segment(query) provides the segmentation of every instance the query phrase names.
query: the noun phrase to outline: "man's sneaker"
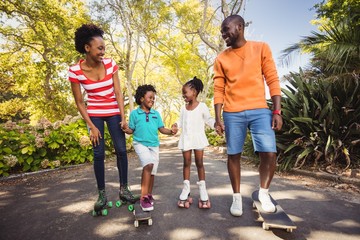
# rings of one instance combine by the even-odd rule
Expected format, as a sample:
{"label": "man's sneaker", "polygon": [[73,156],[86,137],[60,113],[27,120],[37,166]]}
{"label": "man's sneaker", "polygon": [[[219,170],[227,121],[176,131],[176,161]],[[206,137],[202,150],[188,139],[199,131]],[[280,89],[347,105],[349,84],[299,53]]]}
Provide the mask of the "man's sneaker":
{"label": "man's sneaker", "polygon": [[145,196],[144,197],[140,199],[140,205],[143,211],[152,211],[154,208],[151,203],[149,198],[147,195]]}
{"label": "man's sneaker", "polygon": [[152,206],[154,205],[154,199],[152,194],[148,194],[148,197]]}
{"label": "man's sneaker", "polygon": [[234,193],[233,196],[233,201],[230,209],[230,213],[234,216],[241,216],[243,214],[242,205],[242,198],[240,193]]}
{"label": "man's sneaker", "polygon": [[259,194],[259,196],[258,197],[261,204],[262,208],[265,212],[272,213],[276,211],[276,207],[275,206],[272,202],[270,198],[269,193],[265,191],[261,191],[260,189]]}

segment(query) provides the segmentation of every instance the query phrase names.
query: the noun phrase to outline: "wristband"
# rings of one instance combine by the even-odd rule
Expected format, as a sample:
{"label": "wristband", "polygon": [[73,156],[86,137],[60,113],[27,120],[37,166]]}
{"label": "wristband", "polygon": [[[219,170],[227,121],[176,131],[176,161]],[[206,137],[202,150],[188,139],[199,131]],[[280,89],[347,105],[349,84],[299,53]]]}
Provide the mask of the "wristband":
{"label": "wristband", "polygon": [[273,112],[272,113],[277,115],[281,115],[281,110],[273,110]]}

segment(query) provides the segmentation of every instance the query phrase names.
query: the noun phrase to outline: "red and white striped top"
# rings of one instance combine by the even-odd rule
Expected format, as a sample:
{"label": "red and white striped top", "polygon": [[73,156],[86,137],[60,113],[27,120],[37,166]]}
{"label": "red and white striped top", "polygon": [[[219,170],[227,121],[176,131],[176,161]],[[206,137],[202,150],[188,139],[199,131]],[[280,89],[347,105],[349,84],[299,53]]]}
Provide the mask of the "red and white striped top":
{"label": "red and white striped top", "polygon": [[118,71],[118,67],[113,59],[105,58],[102,60],[106,70],[106,75],[102,80],[96,81],[87,78],[84,74],[80,66],[80,64],[85,60],[81,59],[76,65],[70,67],[68,73],[69,81],[80,84],[85,90],[88,96],[87,105],[87,111],[89,116],[94,117],[98,117],[111,116],[121,114],[116,99],[114,91],[113,82],[113,74]]}

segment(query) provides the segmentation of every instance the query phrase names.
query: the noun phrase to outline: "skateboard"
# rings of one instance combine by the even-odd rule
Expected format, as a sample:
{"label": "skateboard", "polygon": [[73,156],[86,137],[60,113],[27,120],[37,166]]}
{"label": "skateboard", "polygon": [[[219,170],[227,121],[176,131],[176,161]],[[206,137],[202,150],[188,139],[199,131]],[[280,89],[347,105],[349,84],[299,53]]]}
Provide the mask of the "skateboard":
{"label": "skateboard", "polygon": [[108,214],[108,208],[112,208],[113,205],[111,201],[108,201],[105,206],[99,209],[94,210],[93,209],[91,213],[93,217],[97,216],[107,216]]}
{"label": "skateboard", "polygon": [[257,190],[252,193],[253,207],[256,208],[259,214],[259,220],[263,222],[262,226],[264,230],[268,230],[271,228],[276,228],[285,229],[286,231],[291,233],[293,230],[297,228],[289,217],[276,201],[270,196],[271,200],[275,206],[276,207],[276,211],[274,213],[270,213],[264,212],[261,206],[261,204],[258,198],[259,190]]}
{"label": "skateboard", "polygon": [[143,211],[140,205],[140,203],[135,203],[134,206],[133,213],[135,218],[134,225],[136,228],[139,227],[139,223],[142,221],[147,221],[147,223],[150,227],[152,224],[152,219],[151,212],[145,211]]}
{"label": "skateboard", "polygon": [[[178,200],[178,207],[183,208],[189,208],[190,206],[193,202],[193,200],[191,196],[190,198],[190,194],[189,194],[186,200]],[[199,201],[199,205],[200,207],[200,203]]]}

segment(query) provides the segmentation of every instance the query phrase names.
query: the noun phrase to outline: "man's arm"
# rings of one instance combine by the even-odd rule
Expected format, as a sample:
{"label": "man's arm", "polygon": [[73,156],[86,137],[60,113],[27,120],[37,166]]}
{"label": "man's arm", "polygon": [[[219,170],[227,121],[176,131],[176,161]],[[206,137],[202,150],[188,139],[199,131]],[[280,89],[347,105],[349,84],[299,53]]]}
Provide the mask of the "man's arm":
{"label": "man's arm", "polygon": [[214,105],[215,111],[215,123],[214,128],[215,126],[216,132],[220,135],[222,135],[225,129],[225,127],[221,119],[221,115],[222,109],[223,104],[222,104],[219,103]]}
{"label": "man's arm", "polygon": [[276,96],[272,96],[273,108],[272,129],[277,130],[277,131],[281,130],[283,123],[282,117],[281,114],[281,96],[279,95],[274,95]]}

